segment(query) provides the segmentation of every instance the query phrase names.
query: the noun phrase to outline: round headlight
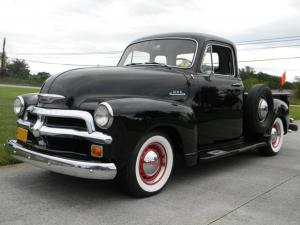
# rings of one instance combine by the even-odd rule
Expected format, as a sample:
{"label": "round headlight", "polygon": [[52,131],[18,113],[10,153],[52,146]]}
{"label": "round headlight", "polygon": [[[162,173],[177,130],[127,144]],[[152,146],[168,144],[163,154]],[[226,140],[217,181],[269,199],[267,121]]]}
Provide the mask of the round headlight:
{"label": "round headlight", "polygon": [[25,106],[25,104],[23,98],[20,96],[18,96],[15,100],[13,106],[14,113],[19,116],[21,116],[24,110]]}
{"label": "round headlight", "polygon": [[104,103],[99,104],[96,109],[94,114],[94,118],[95,122],[99,128],[103,129],[107,129],[112,125],[113,119],[113,111],[111,107],[108,103],[104,102]]}

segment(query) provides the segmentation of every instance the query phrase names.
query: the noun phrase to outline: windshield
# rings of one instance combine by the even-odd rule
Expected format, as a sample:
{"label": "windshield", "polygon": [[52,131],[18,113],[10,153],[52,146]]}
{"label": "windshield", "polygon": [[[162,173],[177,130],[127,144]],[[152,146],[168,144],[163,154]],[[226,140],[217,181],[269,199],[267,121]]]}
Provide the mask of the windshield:
{"label": "windshield", "polygon": [[119,66],[138,65],[167,65],[173,67],[185,68],[189,68],[192,66],[194,59],[197,46],[196,42],[192,40],[184,39],[157,39],[153,40],[145,41],[130,45],[125,51],[119,63]]}

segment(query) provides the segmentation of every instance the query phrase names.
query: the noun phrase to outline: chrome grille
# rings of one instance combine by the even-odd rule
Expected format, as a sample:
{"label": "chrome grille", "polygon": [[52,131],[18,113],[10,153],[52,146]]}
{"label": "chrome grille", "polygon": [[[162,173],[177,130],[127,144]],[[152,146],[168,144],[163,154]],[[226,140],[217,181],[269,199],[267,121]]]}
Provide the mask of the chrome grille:
{"label": "chrome grille", "polygon": [[69,138],[78,137],[98,143],[105,143],[109,144],[113,141],[111,137],[100,132],[97,132],[95,128],[93,117],[90,113],[86,111],[76,110],[72,110],[50,109],[29,106],[26,110],[24,114],[24,118],[17,121],[19,125],[27,127],[31,131],[35,137],[46,136],[58,137]]}

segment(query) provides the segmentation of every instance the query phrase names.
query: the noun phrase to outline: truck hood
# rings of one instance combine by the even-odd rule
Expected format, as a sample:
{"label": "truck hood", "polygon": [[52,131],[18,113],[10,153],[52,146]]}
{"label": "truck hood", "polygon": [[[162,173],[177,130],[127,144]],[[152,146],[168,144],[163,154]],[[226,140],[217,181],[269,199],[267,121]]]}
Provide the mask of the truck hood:
{"label": "truck hood", "polygon": [[186,76],[178,71],[159,68],[155,68],[148,66],[143,67],[115,67],[93,68],[88,68],[71,70],[55,76],[51,76],[45,83],[41,89],[41,93],[56,94],[65,96],[66,100],[62,102],[58,103],[45,104],[39,103],[39,106],[54,108],[77,108],[84,104],[95,103],[117,98],[140,97],[166,99],[180,101],[184,101],[188,96],[188,88]]}

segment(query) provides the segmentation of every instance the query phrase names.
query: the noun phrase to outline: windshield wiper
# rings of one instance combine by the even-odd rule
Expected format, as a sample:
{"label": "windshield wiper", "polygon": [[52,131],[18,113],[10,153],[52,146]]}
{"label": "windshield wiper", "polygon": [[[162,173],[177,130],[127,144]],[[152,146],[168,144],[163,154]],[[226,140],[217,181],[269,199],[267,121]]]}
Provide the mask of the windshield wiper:
{"label": "windshield wiper", "polygon": [[151,65],[156,65],[164,67],[171,68],[171,67],[166,64],[162,63],[154,62],[147,62],[144,64]]}
{"label": "windshield wiper", "polygon": [[130,63],[128,64],[124,65],[126,66],[139,65],[144,64],[142,63]]}
{"label": "windshield wiper", "polygon": [[155,66],[159,66],[169,68],[171,69],[173,67],[168,66],[167,64],[155,62],[147,62],[143,63],[131,63],[124,65],[127,66],[142,65],[147,65],[152,66],[150,65]]}

